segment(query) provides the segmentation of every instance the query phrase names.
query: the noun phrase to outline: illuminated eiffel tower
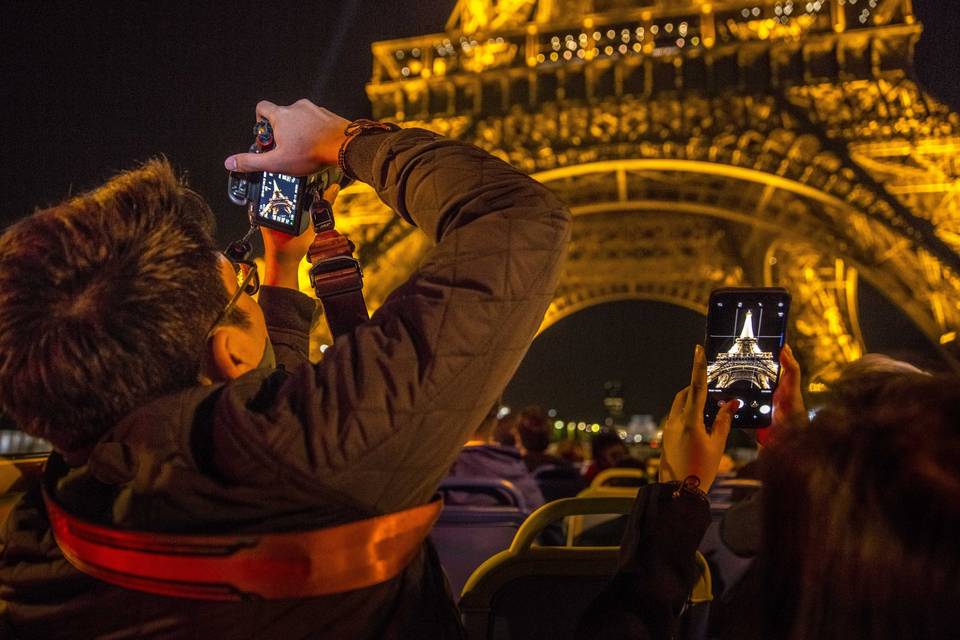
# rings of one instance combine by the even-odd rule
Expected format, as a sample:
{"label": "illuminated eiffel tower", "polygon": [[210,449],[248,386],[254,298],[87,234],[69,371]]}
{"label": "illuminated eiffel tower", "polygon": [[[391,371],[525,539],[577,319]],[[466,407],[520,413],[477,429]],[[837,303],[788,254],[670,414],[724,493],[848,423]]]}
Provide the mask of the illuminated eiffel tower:
{"label": "illuminated eiffel tower", "polygon": [[[658,300],[705,312],[709,290],[722,286],[785,286],[795,300],[789,335],[816,390],[864,350],[857,312],[858,282],[866,279],[906,314],[954,366],[958,363],[957,335],[960,319],[960,118],[919,89],[909,74],[913,45],[921,30],[906,0],[460,0],[443,33],[373,44],[374,66],[368,89],[375,117],[427,128],[478,144],[551,186],[572,208],[575,222],[568,263],[543,327],[594,304],[627,299]],[[362,184],[344,192],[338,220],[362,247],[367,299],[375,306],[417,266],[428,242],[390,214]]]}
{"label": "illuminated eiffel tower", "polygon": [[261,215],[269,219],[285,222],[292,222],[294,214],[295,204],[284,192],[279,186],[275,178],[273,184],[270,198],[265,204]]}
{"label": "illuminated eiffel tower", "polygon": [[752,321],[752,312],[748,310],[745,315],[744,323],[741,332],[727,352],[718,354],[715,362],[709,365],[707,373],[708,385],[720,388],[726,388],[738,382],[745,382],[762,389],[771,389],[776,381],[778,372],[778,367],[773,358],[772,352],[762,351],[755,336]]}

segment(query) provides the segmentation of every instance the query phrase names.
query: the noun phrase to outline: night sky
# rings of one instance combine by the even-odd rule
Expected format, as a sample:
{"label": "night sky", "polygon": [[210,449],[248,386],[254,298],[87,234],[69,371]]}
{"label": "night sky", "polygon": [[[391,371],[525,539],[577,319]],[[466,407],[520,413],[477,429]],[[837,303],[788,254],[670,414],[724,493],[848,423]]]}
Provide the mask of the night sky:
{"label": "night sky", "polygon": [[5,198],[1,221],[8,222],[39,206],[54,203],[68,193],[92,188],[118,171],[157,154],[165,154],[219,213],[222,239],[245,228],[245,212],[227,201],[222,160],[231,153],[244,150],[251,143],[255,104],[263,98],[285,105],[305,96],[350,119],[370,115],[364,88],[372,70],[371,42],[442,30],[454,0],[399,0],[381,3],[367,0],[323,0],[316,2],[259,3],[241,2],[138,2],[4,3],[4,77],[10,97],[5,97],[5,119],[17,160],[3,172]]}
{"label": "night sky", "polygon": [[[350,119],[370,115],[364,88],[372,68],[370,45],[374,41],[441,31],[454,0],[322,0],[309,3],[263,3],[145,2],[5,3],[2,24],[5,140],[0,224],[6,225],[34,209],[52,204],[70,193],[91,189],[119,170],[163,153],[209,201],[219,218],[219,239],[224,242],[246,229],[245,212],[227,201],[222,158],[249,145],[256,101],[264,98],[283,105],[305,96]],[[703,337],[703,318],[689,311],[660,303],[625,302],[594,308],[565,319],[538,339],[505,396],[514,405],[537,403],[560,410],[565,417],[588,420],[602,418],[603,382],[612,379],[622,380],[628,413],[651,413],[659,417],[688,377],[693,345]],[[921,360],[938,361],[922,336],[877,293],[865,287],[860,313],[869,348],[901,354],[916,353]]]}

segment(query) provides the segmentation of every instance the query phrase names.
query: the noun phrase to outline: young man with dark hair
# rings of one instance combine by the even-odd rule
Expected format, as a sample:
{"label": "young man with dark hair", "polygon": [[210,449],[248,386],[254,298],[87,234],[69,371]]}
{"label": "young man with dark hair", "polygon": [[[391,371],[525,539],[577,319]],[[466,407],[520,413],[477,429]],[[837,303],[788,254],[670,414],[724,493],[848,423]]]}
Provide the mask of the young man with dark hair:
{"label": "young man with dark hair", "polygon": [[[25,432],[49,440],[61,454],[82,458],[107,428],[146,400],[196,385],[201,375],[214,376],[204,358],[206,328],[214,329],[219,311],[225,307],[236,284],[234,265],[216,251],[212,240],[213,216],[205,202],[181,183],[165,161],[156,160],[119,176],[98,190],[37,213],[10,228],[0,240],[0,402]],[[214,337],[229,325],[242,330],[262,345],[267,337],[263,314],[250,297],[244,297],[231,307]]]}
{"label": "young man with dark hair", "polygon": [[[311,238],[291,240],[265,233],[267,271],[262,289],[250,265],[233,264],[213,248],[210,210],[160,161],[122,175],[95,191],[24,219],[0,237],[0,401],[22,428],[55,444],[54,462],[67,470],[52,480],[51,498],[79,518],[116,529],[179,534],[261,534],[266,532],[319,531],[427,504],[463,443],[508,381],[534,336],[554,289],[569,230],[569,213],[544,187],[477,148],[421,130],[366,129],[348,138],[345,120],[304,100],[288,107],[261,102],[256,115],[272,122],[277,147],[269,153],[228,157],[227,169],[306,175],[339,161],[347,172],[372,186],[389,206],[436,241],[417,272],[392,294],[368,322],[335,342],[318,365],[307,362],[308,333],[316,302],[296,291],[297,266]],[[0,532],[0,576],[6,632],[23,637],[309,637],[350,638],[459,637],[461,630],[435,555],[426,542],[397,575],[367,587],[323,595],[232,602],[155,595],[93,579],[67,563],[53,539],[39,487],[33,487],[18,503]],[[337,546],[315,552],[336,561]]]}

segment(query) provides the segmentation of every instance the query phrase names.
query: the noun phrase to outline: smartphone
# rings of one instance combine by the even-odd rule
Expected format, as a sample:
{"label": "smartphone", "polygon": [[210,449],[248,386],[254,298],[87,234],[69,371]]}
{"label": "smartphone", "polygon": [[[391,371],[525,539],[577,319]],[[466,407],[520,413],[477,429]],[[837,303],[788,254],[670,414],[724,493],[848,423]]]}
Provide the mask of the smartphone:
{"label": "smartphone", "polygon": [[733,426],[743,428],[762,428],[770,425],[773,412],[772,398],[780,377],[780,350],[785,342],[790,303],[790,294],[784,288],[724,288],[712,292],[709,301],[705,345],[705,353],[707,364],[707,398],[704,414],[705,425],[712,425],[720,406],[725,402],[735,398],[741,400],[741,406],[734,417]]}

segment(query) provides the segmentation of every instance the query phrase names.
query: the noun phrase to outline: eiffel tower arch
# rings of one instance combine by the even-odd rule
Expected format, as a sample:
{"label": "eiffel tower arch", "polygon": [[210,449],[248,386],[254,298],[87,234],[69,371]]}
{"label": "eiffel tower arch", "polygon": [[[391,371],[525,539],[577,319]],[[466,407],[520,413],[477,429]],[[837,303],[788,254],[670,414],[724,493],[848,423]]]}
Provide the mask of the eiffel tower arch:
{"label": "eiffel tower arch", "polygon": [[[709,290],[722,286],[786,286],[794,297],[791,335],[815,389],[865,350],[858,319],[857,288],[861,278],[878,288],[917,325],[952,365],[958,364],[957,333],[960,319],[960,118],[919,89],[909,74],[913,47],[920,32],[908,0],[715,0],[459,0],[444,33],[373,44],[374,68],[368,91],[375,117],[427,128],[474,143],[507,160],[550,187],[569,204],[575,216],[569,259],[542,329],[594,304],[631,299],[664,301],[705,313]],[[339,221],[361,246],[368,300],[373,308],[416,267],[428,241],[396,220],[363,185],[344,191]]]}

